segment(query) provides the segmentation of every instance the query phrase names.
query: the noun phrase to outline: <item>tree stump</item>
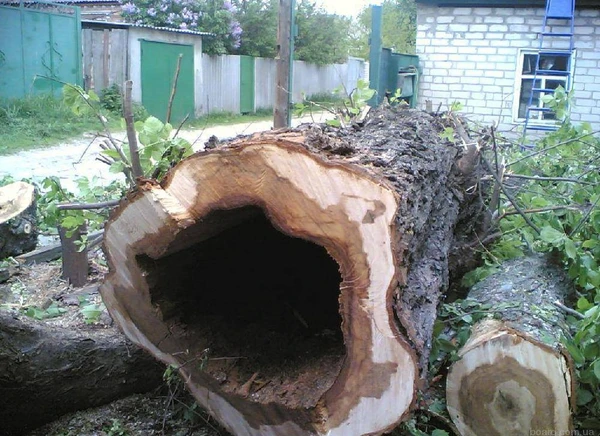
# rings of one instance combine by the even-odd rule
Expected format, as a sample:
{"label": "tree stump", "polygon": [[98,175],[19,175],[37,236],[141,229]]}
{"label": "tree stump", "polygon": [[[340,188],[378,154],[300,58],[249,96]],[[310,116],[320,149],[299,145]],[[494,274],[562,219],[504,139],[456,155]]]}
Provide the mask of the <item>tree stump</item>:
{"label": "tree stump", "polygon": [[33,185],[23,182],[16,182],[0,187],[0,259],[25,253],[34,250],[37,244],[37,236],[35,190]]}
{"label": "tree stump", "polygon": [[415,398],[417,380],[426,363],[437,305],[448,280],[448,260],[462,206],[479,196],[467,197],[462,185],[472,186],[471,174],[462,174],[456,164],[463,148],[439,139],[445,120],[412,110],[384,110],[372,112],[363,125],[342,131],[313,125],[243,138],[188,158],[175,167],[161,184],[146,180],[116,209],[106,227],[104,244],[110,271],[100,291],[111,315],[129,337],[165,363],[176,365],[195,398],[226,428],[236,435],[345,435],[382,434],[406,418]]}
{"label": "tree stump", "polygon": [[43,322],[38,322],[14,315],[3,309],[0,313],[0,434],[8,436],[25,434],[31,430],[53,420],[63,414],[105,404],[134,393],[146,392],[158,386],[162,381],[163,368],[141,350],[130,343],[113,329],[78,332],[63,328],[50,326]]}
{"label": "tree stump", "polygon": [[463,436],[499,436],[503,435],[528,436],[534,434],[568,434],[571,429],[571,411],[574,406],[573,368],[570,358],[564,353],[560,344],[564,316],[554,303],[563,301],[570,286],[561,269],[541,255],[505,262],[499,272],[476,285],[469,294],[469,298],[502,311],[501,320],[487,319],[474,326],[471,337],[459,353],[461,359],[452,365],[447,380],[447,405],[451,418]]}

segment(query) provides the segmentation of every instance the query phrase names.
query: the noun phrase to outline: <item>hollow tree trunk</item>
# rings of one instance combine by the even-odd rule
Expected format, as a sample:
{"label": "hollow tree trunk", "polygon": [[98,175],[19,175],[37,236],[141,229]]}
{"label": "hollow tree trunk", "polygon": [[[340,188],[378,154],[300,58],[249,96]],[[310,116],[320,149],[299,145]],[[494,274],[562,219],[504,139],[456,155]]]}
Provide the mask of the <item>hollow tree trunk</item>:
{"label": "hollow tree trunk", "polygon": [[493,310],[500,312],[501,319],[487,319],[474,326],[471,337],[459,353],[461,359],[452,365],[447,380],[447,404],[450,415],[463,436],[484,436],[548,434],[568,434],[571,429],[571,408],[573,404],[573,370],[571,361],[562,350],[560,342],[564,317],[555,304],[563,300],[570,286],[560,268],[539,255],[505,262],[499,272],[476,285],[469,294],[469,298],[482,304],[490,304]]}
{"label": "hollow tree trunk", "polygon": [[36,208],[35,201],[35,189],[33,185],[23,182],[16,182],[0,187],[0,260],[10,256],[16,256],[34,250],[37,244]]}
{"label": "hollow tree trunk", "polygon": [[3,309],[0,313],[0,434],[8,436],[22,434],[53,420],[65,413],[105,404],[134,393],[145,392],[161,384],[164,368],[153,359],[113,329],[107,330],[94,330],[81,333],[16,316]]}
{"label": "hollow tree trunk", "polygon": [[111,272],[100,290],[110,313],[129,337],[164,362],[177,365],[194,397],[235,435],[293,435],[316,434],[343,435],[380,434],[405,418],[414,400],[420,362],[426,361],[439,297],[447,285],[449,252],[464,195],[460,182],[466,180],[455,165],[462,149],[441,141],[442,120],[420,112],[382,110],[370,116],[362,126],[342,131],[313,126],[294,131],[287,130],[240,139],[220,148],[192,156],[176,166],[161,185],[146,181],[115,211],[105,230],[105,248]]}

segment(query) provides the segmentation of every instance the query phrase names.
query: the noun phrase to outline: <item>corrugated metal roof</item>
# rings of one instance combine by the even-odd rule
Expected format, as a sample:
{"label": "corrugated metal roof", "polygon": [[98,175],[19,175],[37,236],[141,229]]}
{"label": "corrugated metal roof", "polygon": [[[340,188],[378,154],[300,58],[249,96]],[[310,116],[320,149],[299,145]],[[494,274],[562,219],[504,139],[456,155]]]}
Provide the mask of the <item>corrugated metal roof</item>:
{"label": "corrugated metal roof", "polygon": [[142,24],[129,23],[125,22],[112,22],[96,20],[82,20],[82,27],[91,27],[92,25],[97,27],[120,28],[129,28],[127,27],[143,28],[162,31],[177,33],[211,37],[216,36],[214,33],[198,31],[186,29],[181,29],[165,27],[161,27]]}
{"label": "corrugated metal roof", "polygon": [[[416,0],[416,3],[438,6],[457,7],[521,7],[525,8],[538,7],[544,7],[547,1],[543,0],[531,0],[527,1],[519,0]],[[600,8],[600,0],[576,0],[575,2],[576,8],[581,9],[589,8],[596,9]]]}

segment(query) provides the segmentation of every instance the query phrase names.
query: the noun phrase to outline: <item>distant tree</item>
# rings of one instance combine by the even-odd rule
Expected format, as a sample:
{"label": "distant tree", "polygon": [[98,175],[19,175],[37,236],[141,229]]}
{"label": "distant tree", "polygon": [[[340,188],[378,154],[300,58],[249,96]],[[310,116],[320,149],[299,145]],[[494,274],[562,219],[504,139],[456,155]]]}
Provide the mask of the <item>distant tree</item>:
{"label": "distant tree", "polygon": [[[383,46],[387,48],[392,48],[395,52],[411,54],[415,54],[416,36],[416,7],[415,0],[384,0],[382,4],[383,21],[382,26],[382,34]],[[372,11],[371,7],[366,7],[360,13],[354,22],[352,30],[350,54],[357,57],[368,59],[369,53],[369,39],[371,31],[371,27]]]}
{"label": "distant tree", "polygon": [[244,31],[241,36],[241,43],[236,53],[253,56],[274,58],[277,53],[277,37],[278,15],[278,0],[233,0],[237,10],[235,17]]}
{"label": "distant tree", "polygon": [[342,63],[347,60],[349,48],[349,33],[351,20],[346,17],[330,14],[309,0],[300,0],[298,4],[297,15],[298,34],[295,45],[296,59],[321,65],[333,63]]}
{"label": "distant tree", "polygon": [[236,9],[229,0],[131,0],[122,4],[122,15],[127,22],[163,27],[194,30],[214,33],[217,37],[207,38],[203,41],[203,51],[209,54],[223,54],[233,51],[240,47],[242,31],[240,24],[234,17]]}

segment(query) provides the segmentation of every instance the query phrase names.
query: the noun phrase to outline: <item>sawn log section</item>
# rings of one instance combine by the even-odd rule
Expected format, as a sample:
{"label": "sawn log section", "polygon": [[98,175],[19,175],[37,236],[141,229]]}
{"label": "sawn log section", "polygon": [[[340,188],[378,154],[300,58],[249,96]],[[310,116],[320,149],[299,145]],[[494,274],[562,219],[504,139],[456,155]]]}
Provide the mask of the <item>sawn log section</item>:
{"label": "sawn log section", "polygon": [[343,131],[315,126],[245,137],[190,157],[175,167],[161,184],[147,180],[118,207],[106,228],[105,247],[111,271],[101,291],[108,310],[127,335],[165,363],[177,365],[194,397],[235,435],[349,435],[380,434],[407,417],[428,352],[438,302],[448,283],[449,252],[464,256],[455,244],[455,232],[472,235],[469,219],[461,223],[461,210],[473,200],[464,193],[473,183],[471,174],[462,174],[456,164],[464,148],[440,139],[444,119],[412,110],[383,110],[371,115],[362,125]]}

